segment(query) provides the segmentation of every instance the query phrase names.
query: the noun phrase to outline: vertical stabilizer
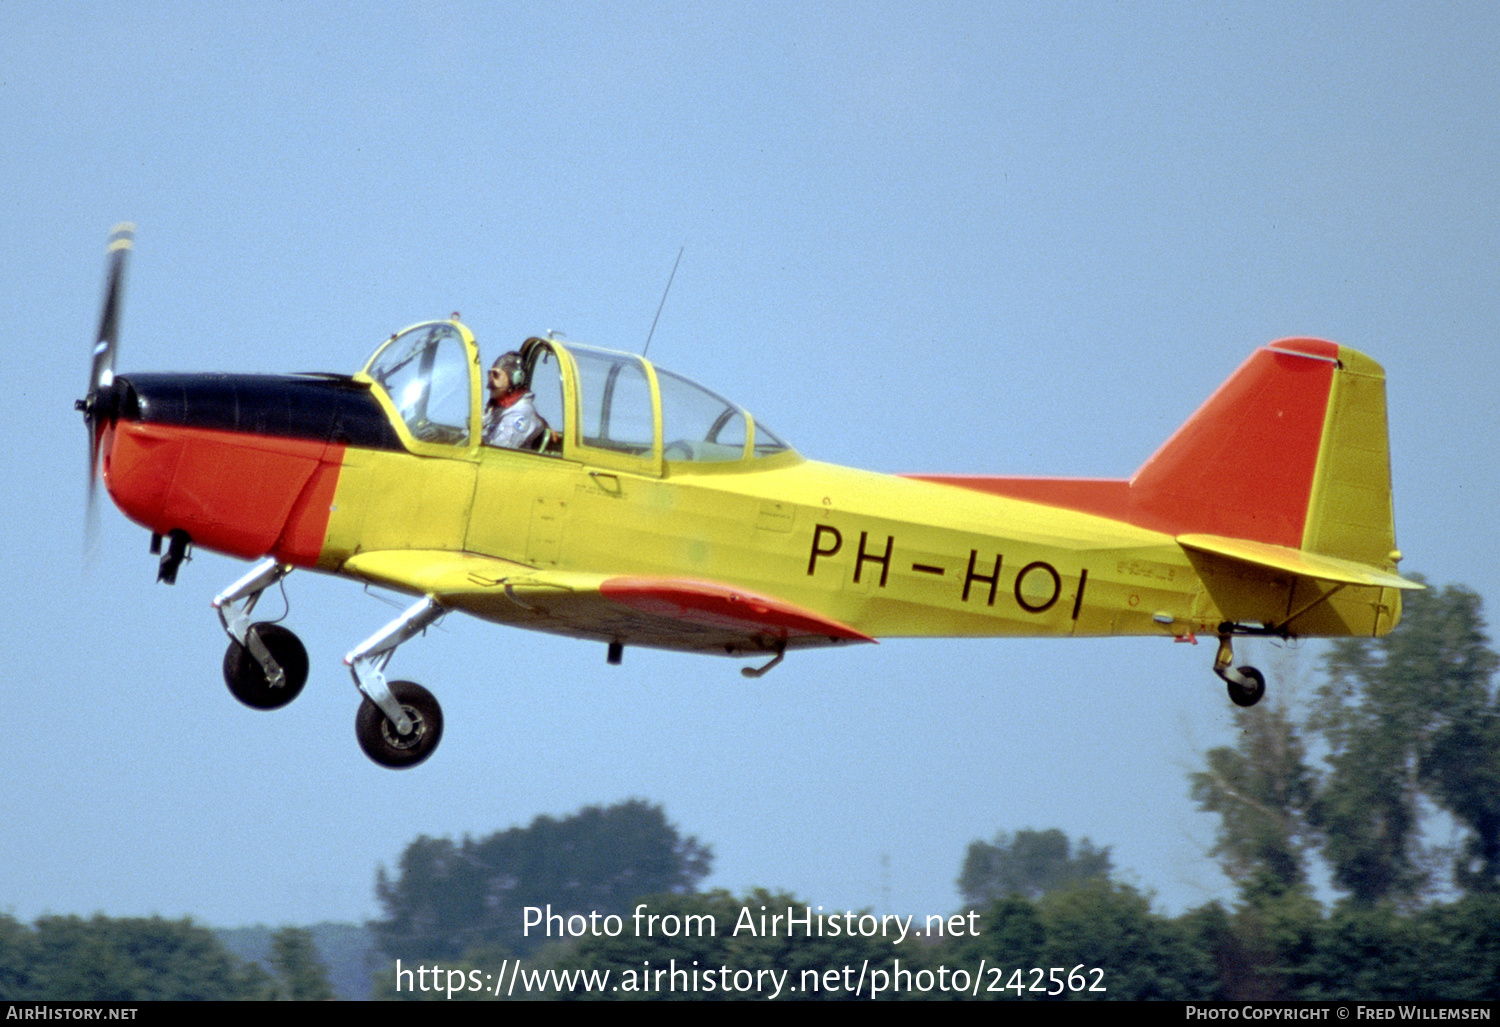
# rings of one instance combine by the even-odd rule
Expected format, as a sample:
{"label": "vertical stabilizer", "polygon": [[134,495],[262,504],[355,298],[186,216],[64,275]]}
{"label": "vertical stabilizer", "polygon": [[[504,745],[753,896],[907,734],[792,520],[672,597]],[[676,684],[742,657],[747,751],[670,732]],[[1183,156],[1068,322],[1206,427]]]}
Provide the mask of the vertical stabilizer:
{"label": "vertical stabilizer", "polygon": [[1318,476],[1339,370],[1338,345],[1314,339],[1287,339],[1256,351],[1137,472],[1129,484],[1132,521],[1174,534],[1207,533],[1296,548],[1303,547],[1311,499]]}
{"label": "vertical stabilizer", "polygon": [[1219,611],[1229,622],[1258,623],[1294,635],[1383,635],[1400,620],[1400,590],[1422,587],[1397,575],[1383,369],[1360,352],[1319,340],[1288,338],[1256,352],[1139,471],[1129,485],[1132,521],[1174,534],[1194,565]]}

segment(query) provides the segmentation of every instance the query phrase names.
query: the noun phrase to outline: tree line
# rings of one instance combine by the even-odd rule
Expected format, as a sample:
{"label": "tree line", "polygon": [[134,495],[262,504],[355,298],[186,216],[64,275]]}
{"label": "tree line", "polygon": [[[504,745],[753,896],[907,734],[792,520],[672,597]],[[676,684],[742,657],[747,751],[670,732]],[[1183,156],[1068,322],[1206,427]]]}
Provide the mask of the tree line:
{"label": "tree line", "polygon": [[[385,969],[375,974],[378,998],[473,999],[518,959],[535,978],[524,997],[733,999],[768,994],[805,1000],[879,997],[911,999],[1405,999],[1493,1000],[1500,996],[1500,700],[1492,680],[1497,666],[1476,593],[1452,586],[1408,595],[1402,627],[1385,638],[1341,640],[1325,651],[1319,685],[1307,705],[1269,703],[1239,712],[1238,741],[1209,751],[1188,782],[1194,801],[1218,820],[1212,853],[1236,888],[1236,898],[1169,916],[1153,911],[1151,896],[1115,879],[1110,849],[1051,830],[1015,830],[968,846],[956,882],[964,904],[947,929],[894,939],[873,911],[823,911],[844,917],[838,929],[808,930],[816,903],[759,888],[742,895],[697,889],[712,867],[712,849],[677,830],[660,807],[639,799],[460,840],[419,837],[406,847],[393,873],[380,868],[374,888],[384,916],[367,926]],[[0,915],[0,999],[317,998],[332,995],[306,931],[278,931],[267,967],[230,956],[209,929],[185,920],[42,917],[29,926]],[[563,926],[594,918],[595,930],[523,930],[526,908],[543,908]],[[406,969],[442,965],[446,989],[427,976],[398,988],[396,960]],[[743,917],[785,913],[780,930],[743,929]],[[625,926],[641,902],[660,920],[651,932]],[[607,974],[618,990],[583,992],[578,974]],[[615,931],[596,929],[611,914]]]}
{"label": "tree line", "polygon": [[0,914],[0,1000],[188,1001],[193,1000],[321,1000],[335,997],[309,932],[289,926],[272,934],[268,966],[234,957],[211,929],[187,919],[42,916],[29,926]]}

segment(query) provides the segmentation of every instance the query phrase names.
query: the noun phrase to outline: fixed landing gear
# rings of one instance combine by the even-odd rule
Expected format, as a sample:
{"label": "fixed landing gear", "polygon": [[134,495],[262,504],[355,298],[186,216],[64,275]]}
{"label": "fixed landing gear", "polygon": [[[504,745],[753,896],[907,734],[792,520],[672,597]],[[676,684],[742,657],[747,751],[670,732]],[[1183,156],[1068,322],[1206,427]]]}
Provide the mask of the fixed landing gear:
{"label": "fixed landing gear", "polygon": [[1264,677],[1258,669],[1248,665],[1237,668],[1233,666],[1233,653],[1231,636],[1226,633],[1219,635],[1219,644],[1214,667],[1215,673],[1226,682],[1229,697],[1235,705],[1246,708],[1256,705],[1265,694],[1266,686]]}
{"label": "fixed landing gear", "polygon": [[442,712],[434,696],[419,685],[406,681],[387,682],[383,673],[396,648],[441,618],[446,611],[430,596],[413,605],[344,658],[364,698],[356,717],[356,734],[361,748],[375,763],[399,770],[417,765],[430,756],[442,737]]}
{"label": "fixed landing gear", "polygon": [[[432,754],[442,737],[443,719],[439,703],[424,687],[409,681],[386,682],[384,671],[397,647],[440,619],[446,611],[434,600],[425,597],[344,657],[363,699],[356,715],[356,734],[360,747],[375,763],[392,768],[414,767]],[[234,697],[245,705],[258,710],[280,709],[297,697],[307,681],[309,665],[306,649],[294,633],[274,622],[250,622],[250,615],[264,590],[282,581],[294,568],[267,557],[212,601],[230,641],[223,662],[224,679]]]}
{"label": "fixed landing gear", "polygon": [[289,566],[266,558],[212,601],[230,641],[222,664],[226,685],[237,700],[254,709],[269,710],[281,708],[297,697],[308,679],[309,662],[305,647],[294,633],[274,623],[251,623],[249,617],[264,590],[282,579],[293,569]]}

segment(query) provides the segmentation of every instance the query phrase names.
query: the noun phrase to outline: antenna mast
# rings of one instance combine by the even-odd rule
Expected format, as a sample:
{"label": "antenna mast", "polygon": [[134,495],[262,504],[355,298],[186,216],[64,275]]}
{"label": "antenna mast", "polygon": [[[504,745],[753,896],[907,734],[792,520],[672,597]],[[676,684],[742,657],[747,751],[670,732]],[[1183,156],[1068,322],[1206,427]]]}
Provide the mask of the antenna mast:
{"label": "antenna mast", "polygon": [[685,246],[680,248],[657,311],[655,316],[642,352],[643,359],[648,349],[672,283],[683,253]]}

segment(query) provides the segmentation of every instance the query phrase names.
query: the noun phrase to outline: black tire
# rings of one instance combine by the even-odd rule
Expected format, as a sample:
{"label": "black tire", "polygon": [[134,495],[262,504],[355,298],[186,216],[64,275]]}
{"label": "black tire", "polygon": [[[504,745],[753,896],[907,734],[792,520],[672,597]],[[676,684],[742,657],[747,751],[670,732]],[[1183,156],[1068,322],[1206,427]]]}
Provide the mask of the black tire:
{"label": "black tire", "polygon": [[1246,708],[1256,705],[1264,696],[1266,688],[1264,677],[1257,669],[1251,666],[1238,667],[1239,673],[1250,680],[1251,684],[1247,686],[1242,686],[1233,682],[1228,682],[1228,691],[1231,701],[1238,706]]}
{"label": "black tire", "polygon": [[442,736],[443,720],[441,709],[435,697],[420,685],[407,681],[393,681],[387,686],[415,727],[408,736],[400,736],[387,716],[367,696],[361,704],[356,715],[356,734],[360,747],[371,760],[384,767],[402,769],[415,766],[429,757],[436,748]]}
{"label": "black tire", "polygon": [[283,671],[284,685],[273,688],[267,681],[264,670],[247,647],[234,640],[230,641],[223,663],[224,679],[231,693],[243,704],[256,710],[274,710],[287,705],[299,695],[306,682],[309,671],[308,655],[300,639],[290,630],[273,623],[255,623],[248,630],[256,632]]}

